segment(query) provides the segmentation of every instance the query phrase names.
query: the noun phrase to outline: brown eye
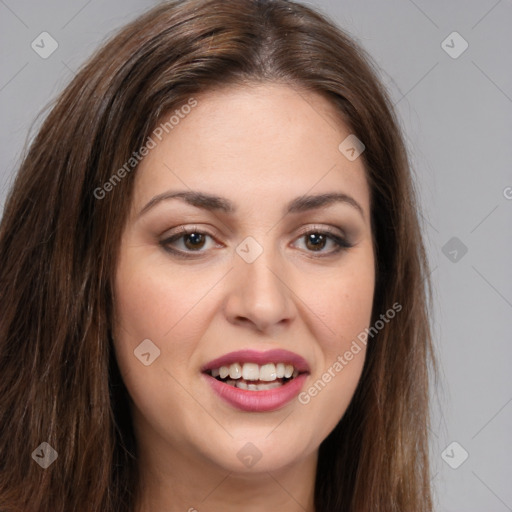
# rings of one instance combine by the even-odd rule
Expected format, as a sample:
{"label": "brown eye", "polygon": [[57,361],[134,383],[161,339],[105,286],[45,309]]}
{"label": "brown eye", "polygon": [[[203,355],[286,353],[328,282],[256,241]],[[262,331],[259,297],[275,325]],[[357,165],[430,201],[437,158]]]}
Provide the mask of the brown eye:
{"label": "brown eye", "polygon": [[[161,241],[160,244],[165,250],[179,257],[190,257],[199,256],[207,252],[209,244],[211,248],[217,244],[212,243],[214,239],[212,235],[201,231],[195,227],[191,229],[185,228],[180,228],[178,232]],[[212,240],[208,245],[208,239]]]}
{"label": "brown eye", "polygon": [[191,233],[186,235],[182,235],[182,237],[185,241],[185,246],[191,250],[195,250],[203,248],[205,241],[205,235],[202,233]]}
{"label": "brown eye", "polygon": [[[353,247],[353,245],[344,238],[330,231],[324,231],[317,229],[311,229],[302,233],[298,239],[299,240],[304,240],[304,244],[306,252],[313,253],[318,253],[318,257],[331,256],[336,254],[346,249]],[[332,250],[324,250],[330,243]]]}
{"label": "brown eye", "polygon": [[325,246],[327,241],[327,237],[323,234],[317,233],[311,233],[306,236],[306,244],[307,248],[316,251],[322,250]]}

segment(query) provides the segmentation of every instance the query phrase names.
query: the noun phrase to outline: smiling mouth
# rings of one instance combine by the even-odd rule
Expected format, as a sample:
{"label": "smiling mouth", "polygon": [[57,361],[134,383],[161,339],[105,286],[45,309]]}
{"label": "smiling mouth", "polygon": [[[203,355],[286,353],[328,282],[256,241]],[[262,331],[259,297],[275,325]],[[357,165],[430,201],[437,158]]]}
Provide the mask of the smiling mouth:
{"label": "smiling mouth", "polygon": [[256,363],[234,363],[228,366],[222,366],[205,371],[206,374],[230,386],[249,391],[262,391],[269,390],[281,387],[298,376],[300,373],[292,364],[280,363],[268,363],[260,366]]}

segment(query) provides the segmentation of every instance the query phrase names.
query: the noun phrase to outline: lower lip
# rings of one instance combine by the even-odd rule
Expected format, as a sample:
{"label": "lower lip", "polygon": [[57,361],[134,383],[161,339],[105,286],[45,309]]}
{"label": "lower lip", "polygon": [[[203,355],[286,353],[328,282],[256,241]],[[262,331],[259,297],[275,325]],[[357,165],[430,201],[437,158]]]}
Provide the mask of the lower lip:
{"label": "lower lip", "polygon": [[283,407],[294,399],[300,393],[308,374],[301,374],[280,387],[268,390],[256,391],[251,391],[238,388],[224,383],[206,374],[203,374],[214,391],[225,401],[235,408],[248,412],[264,412],[276,410]]}

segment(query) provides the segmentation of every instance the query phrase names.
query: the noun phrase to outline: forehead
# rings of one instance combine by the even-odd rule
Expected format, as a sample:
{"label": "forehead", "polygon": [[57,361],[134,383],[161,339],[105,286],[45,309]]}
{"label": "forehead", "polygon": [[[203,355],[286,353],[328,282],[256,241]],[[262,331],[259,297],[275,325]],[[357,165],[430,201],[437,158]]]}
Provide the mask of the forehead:
{"label": "forehead", "polygon": [[143,160],[137,170],[135,199],[136,203],[168,189],[194,189],[230,197],[237,203],[247,204],[257,196],[260,200],[277,200],[284,202],[290,198],[309,193],[322,193],[334,190],[353,194],[366,209],[369,195],[362,158],[350,161],[340,152],[339,145],[350,133],[329,101],[320,95],[285,85],[271,84],[259,85],[228,87],[194,96],[198,104],[186,114],[180,115],[178,124],[174,124]]}

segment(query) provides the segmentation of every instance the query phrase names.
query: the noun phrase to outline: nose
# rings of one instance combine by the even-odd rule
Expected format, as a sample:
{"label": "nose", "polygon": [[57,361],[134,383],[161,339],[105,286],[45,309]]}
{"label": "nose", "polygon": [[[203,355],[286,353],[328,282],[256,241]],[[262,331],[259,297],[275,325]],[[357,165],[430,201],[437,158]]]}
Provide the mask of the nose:
{"label": "nose", "polygon": [[230,323],[238,325],[247,325],[254,329],[270,335],[292,321],[296,313],[291,286],[287,281],[283,266],[274,252],[269,249],[264,249],[262,254],[254,261],[249,263],[235,253],[234,269],[228,274],[229,281],[227,298],[225,304],[225,314]]}

